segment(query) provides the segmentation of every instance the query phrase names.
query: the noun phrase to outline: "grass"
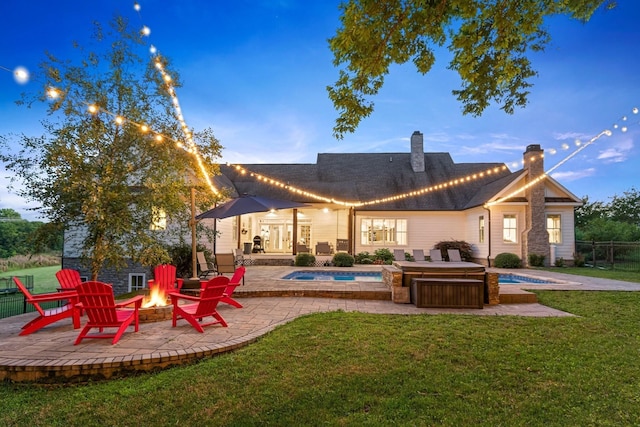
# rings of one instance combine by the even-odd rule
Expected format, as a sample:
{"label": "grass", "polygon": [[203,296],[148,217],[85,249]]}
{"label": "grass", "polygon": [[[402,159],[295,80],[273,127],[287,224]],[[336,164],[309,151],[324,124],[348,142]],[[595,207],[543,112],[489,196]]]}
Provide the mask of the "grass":
{"label": "grass", "polygon": [[533,318],[461,315],[401,316],[338,312],[308,315],[274,330],[256,343],[230,354],[208,359],[196,364],[128,378],[87,384],[50,386],[0,384],[0,425],[15,426],[99,425],[108,426],[220,425],[231,426],[273,425],[470,425],[493,426],[640,425],[640,396],[638,392],[640,332],[640,292],[583,292],[537,291],[539,300],[544,304],[577,314],[570,318]]}
{"label": "grass", "polygon": [[59,285],[55,276],[55,273],[60,270],[60,265],[54,265],[50,266],[27,268],[5,272],[0,272],[0,277],[4,277],[23,276],[30,275],[34,276],[34,293],[54,292]]}
{"label": "grass", "polygon": [[581,267],[554,267],[552,268],[539,268],[542,270],[575,275],[608,279],[640,283],[640,272],[613,270],[606,270],[597,268]]}

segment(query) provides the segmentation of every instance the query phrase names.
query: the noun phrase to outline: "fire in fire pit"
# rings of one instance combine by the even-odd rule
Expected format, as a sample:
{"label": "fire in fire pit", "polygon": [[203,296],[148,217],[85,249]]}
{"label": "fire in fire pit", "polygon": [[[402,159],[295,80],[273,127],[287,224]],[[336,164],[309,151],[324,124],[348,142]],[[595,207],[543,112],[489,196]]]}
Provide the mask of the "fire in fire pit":
{"label": "fire in fire pit", "polygon": [[142,323],[161,321],[171,319],[173,310],[167,299],[168,296],[164,288],[156,286],[151,286],[149,295],[143,300],[142,307],[139,312],[139,321]]}

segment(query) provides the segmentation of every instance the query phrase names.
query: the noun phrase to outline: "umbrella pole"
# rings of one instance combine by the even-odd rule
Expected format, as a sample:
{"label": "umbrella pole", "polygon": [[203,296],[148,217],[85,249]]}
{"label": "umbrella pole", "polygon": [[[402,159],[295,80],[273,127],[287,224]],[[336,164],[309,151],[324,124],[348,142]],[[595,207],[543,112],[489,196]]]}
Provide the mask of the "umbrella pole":
{"label": "umbrella pole", "polygon": [[190,221],[192,242],[192,280],[198,280],[197,273],[197,253],[196,230],[195,207],[195,188],[191,188],[191,217]]}

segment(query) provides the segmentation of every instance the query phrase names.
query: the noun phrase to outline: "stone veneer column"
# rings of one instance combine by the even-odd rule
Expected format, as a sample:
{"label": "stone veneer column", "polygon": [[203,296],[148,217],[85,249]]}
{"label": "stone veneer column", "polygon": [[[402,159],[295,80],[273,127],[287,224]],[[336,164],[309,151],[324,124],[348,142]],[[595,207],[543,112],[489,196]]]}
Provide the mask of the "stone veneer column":
{"label": "stone veneer column", "polygon": [[[528,187],[525,191],[525,196],[528,202],[525,212],[525,229],[522,234],[522,259],[524,265],[528,265],[528,254],[544,255],[545,259],[545,264],[548,265],[550,257],[550,251],[549,238],[546,226],[545,203],[545,189],[544,180]],[[541,149],[540,145],[535,144],[528,146],[524,154],[524,169],[529,171],[526,177],[527,185],[537,178],[544,174],[544,150]]]}

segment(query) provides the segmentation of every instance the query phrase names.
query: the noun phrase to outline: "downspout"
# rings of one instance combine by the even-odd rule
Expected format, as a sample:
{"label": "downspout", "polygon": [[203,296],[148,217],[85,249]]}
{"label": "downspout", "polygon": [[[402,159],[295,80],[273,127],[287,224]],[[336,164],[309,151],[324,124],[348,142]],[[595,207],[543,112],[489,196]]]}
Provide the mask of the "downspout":
{"label": "downspout", "polygon": [[487,267],[491,267],[491,235],[491,211],[489,207],[485,204],[483,207],[487,212],[488,214],[487,229],[488,227],[487,234],[488,253],[487,258]]}

